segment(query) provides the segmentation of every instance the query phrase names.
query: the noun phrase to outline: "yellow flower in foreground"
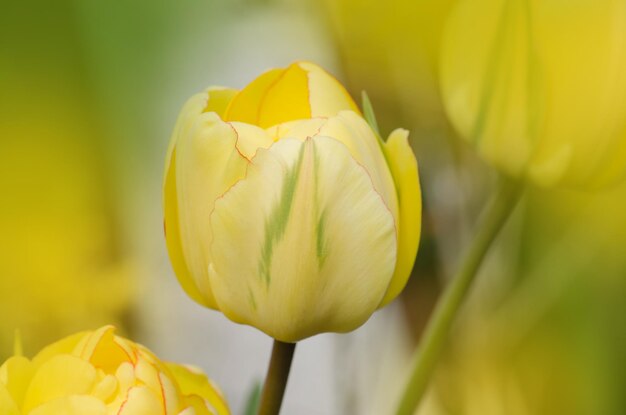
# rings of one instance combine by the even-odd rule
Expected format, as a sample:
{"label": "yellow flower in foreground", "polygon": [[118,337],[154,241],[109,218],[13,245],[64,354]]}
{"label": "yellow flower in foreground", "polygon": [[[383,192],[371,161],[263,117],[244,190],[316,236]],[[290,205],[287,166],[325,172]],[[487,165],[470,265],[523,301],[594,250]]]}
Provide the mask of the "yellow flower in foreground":
{"label": "yellow flower in foreground", "polygon": [[405,285],[414,261],[419,240],[421,203],[416,160],[408,144],[408,131],[398,129],[392,132],[386,143],[380,140],[362,116],[351,98],[337,80],[314,64],[301,62],[284,69],[274,69],[264,73],[241,91],[214,87],[192,97],[184,107],[174,131],[166,164],[164,195],[166,241],[174,269],[183,287],[194,300],[208,307],[220,310],[231,320],[254,326],[280,341],[294,342],[321,332],[348,332],[363,324],[375,310],[395,298]]}
{"label": "yellow flower in foreground", "polygon": [[599,187],[620,180],[626,171],[626,5],[623,0],[591,0],[569,1],[541,0],[465,0],[460,3],[448,22],[441,61],[442,94],[451,121],[464,138],[471,142],[485,159],[510,175],[528,178],[543,186],[561,185],[583,187]]}
{"label": "yellow flower in foreground", "polygon": [[0,368],[0,414],[5,415],[222,415],[229,413],[226,403],[218,391],[203,374],[194,369],[162,362],[143,346],[114,335],[114,327],[107,326],[95,331],[79,333],[59,341],[45,348],[31,360],[21,356],[10,357]]}

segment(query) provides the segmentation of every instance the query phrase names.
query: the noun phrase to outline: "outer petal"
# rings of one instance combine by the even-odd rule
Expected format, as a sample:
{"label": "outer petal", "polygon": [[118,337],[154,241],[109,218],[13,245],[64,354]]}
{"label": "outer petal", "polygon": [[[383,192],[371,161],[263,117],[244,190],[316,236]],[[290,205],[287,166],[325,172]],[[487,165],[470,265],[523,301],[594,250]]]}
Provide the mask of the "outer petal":
{"label": "outer petal", "polygon": [[40,405],[58,398],[64,397],[70,395],[88,394],[92,389],[95,384],[97,375],[96,370],[92,365],[77,357],[69,355],[58,355],[43,363],[32,379],[24,397],[23,410],[26,413]]}
{"label": "outer petal", "polygon": [[381,143],[365,120],[357,114],[351,111],[341,111],[337,116],[326,118],[316,118],[305,120],[298,120],[278,125],[268,129],[268,134],[272,136],[277,140],[288,137],[304,140],[308,137],[321,136],[331,137],[343,143],[348,149],[355,160],[365,168],[371,179],[375,189],[381,196],[397,222],[398,214],[398,204],[394,182],[385,158]]}
{"label": "outer petal", "polygon": [[418,172],[418,165],[412,150],[408,142],[408,131],[398,129],[391,133],[384,146],[385,154],[393,176],[398,197],[399,206],[398,229],[398,252],[396,265],[392,280],[380,306],[384,306],[396,297],[405,286],[413,267],[419,243],[421,227],[421,193]]}
{"label": "outer petal", "polygon": [[230,104],[224,116],[226,121],[238,121],[256,125],[265,128],[292,120],[323,116],[333,116],[342,110],[350,110],[358,112],[358,108],[342,85],[328,73],[318,66],[307,62],[297,62],[284,69],[273,69],[263,74],[238,93]]}
{"label": "outer petal", "polygon": [[7,415],[20,415],[17,404],[14,401],[11,395],[8,391],[4,384],[5,383],[0,382],[0,413]]}
{"label": "outer petal", "polygon": [[[22,356],[14,356],[6,360],[0,368],[0,387],[6,387],[6,389],[13,401],[19,404],[23,402],[25,392],[32,378],[34,370],[34,366],[30,360]],[[2,409],[2,403],[3,399],[0,395],[0,409]],[[5,412],[0,411],[3,415]]]}
{"label": "outer petal", "polygon": [[367,172],[353,159],[345,146],[329,137],[315,137],[304,142],[293,139],[283,139],[267,150],[260,150],[248,169],[247,176],[217,201],[211,219],[211,225],[215,238],[212,246],[211,285],[220,308],[231,320],[255,326],[276,339],[292,342],[326,331],[347,332],[363,324],[380,303],[391,278],[396,260],[396,237],[393,216],[373,187]]}
{"label": "outer petal", "polygon": [[208,280],[209,250],[211,235],[209,224],[209,215],[213,208],[214,200],[245,175],[245,171],[248,161],[237,147],[238,141],[245,141],[247,136],[239,136],[236,130],[230,125],[221,121],[215,113],[205,113],[197,115],[191,127],[181,130],[177,137],[164,185],[164,202],[166,237],[168,249],[176,275],[186,292],[196,301],[211,308],[217,308]]}
{"label": "outer petal", "polygon": [[226,415],[230,413],[225,399],[219,389],[207,377],[204,373],[191,367],[177,364],[168,363],[167,366],[180,388],[182,393],[186,395],[192,406],[196,407],[197,401],[193,396],[200,398],[200,402],[205,401],[212,406],[213,413],[221,415]]}
{"label": "outer petal", "polygon": [[95,397],[84,395],[72,395],[70,396],[65,396],[46,403],[29,412],[28,415],[107,415],[106,406]]}

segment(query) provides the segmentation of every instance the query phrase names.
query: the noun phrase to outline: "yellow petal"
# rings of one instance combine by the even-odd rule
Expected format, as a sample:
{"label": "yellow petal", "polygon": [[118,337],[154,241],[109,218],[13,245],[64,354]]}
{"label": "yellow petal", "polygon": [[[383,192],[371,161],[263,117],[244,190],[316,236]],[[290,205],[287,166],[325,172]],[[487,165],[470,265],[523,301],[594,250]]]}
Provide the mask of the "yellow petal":
{"label": "yellow petal", "polygon": [[77,357],[69,355],[57,355],[42,364],[34,375],[26,392],[24,400],[23,409],[25,413],[38,406],[44,403],[64,396],[78,394],[88,394],[92,389],[96,380],[96,369],[89,363]]}
{"label": "yellow petal", "polygon": [[0,413],[4,415],[20,415],[19,411],[18,406],[5,386],[4,383],[0,382]]}
{"label": "yellow petal", "polygon": [[209,226],[209,217],[215,200],[244,175],[248,161],[237,147],[238,141],[245,142],[248,136],[238,136],[237,131],[230,125],[221,121],[215,113],[204,113],[197,117],[192,127],[178,137],[164,185],[164,201],[166,240],[169,253],[176,274],[185,291],[195,300],[208,307],[217,308],[208,279],[209,247],[212,238]]}
{"label": "yellow petal", "polygon": [[118,411],[118,415],[165,415],[160,399],[147,386],[135,386],[130,389],[127,398]]}
{"label": "yellow petal", "polygon": [[[187,396],[187,402],[192,405],[199,411],[198,404],[206,401],[210,404],[215,414],[226,415],[230,413],[225,399],[219,389],[200,371],[192,367],[169,363],[168,362],[167,366],[173,376],[181,389],[182,394]],[[191,396],[194,395],[202,399],[200,400]]]}
{"label": "yellow petal", "polygon": [[65,396],[46,403],[32,410],[28,415],[106,415],[107,413],[106,406],[100,401],[92,396],[80,395],[74,395],[72,396]]}
{"label": "yellow petal", "polygon": [[308,73],[309,85],[309,99],[311,110],[311,117],[331,117],[337,115],[340,111],[347,110],[360,114],[360,110],[342,84],[335,78],[327,72],[318,66],[310,62],[302,62],[298,65]]}
{"label": "yellow petal", "polygon": [[159,371],[156,366],[143,359],[139,359],[135,367],[135,372],[138,382],[148,387],[158,399],[164,413],[172,413],[178,407],[179,403],[178,397],[175,388]]}
{"label": "yellow petal", "polygon": [[238,92],[237,90],[227,88],[219,87],[210,87],[206,92],[207,96],[208,95],[205,107],[203,112],[215,112],[219,117],[223,117],[224,114],[227,108],[234,97]]}
{"label": "yellow petal", "polygon": [[[34,365],[27,358],[20,356],[14,356],[5,361],[0,368],[0,384],[6,386],[6,390],[10,395],[13,401],[19,404],[23,403],[24,395],[34,373]],[[2,399],[0,396],[0,402]],[[2,406],[0,403],[0,409]]]}
{"label": "yellow petal", "polygon": [[398,249],[397,260],[392,280],[380,306],[384,306],[396,297],[405,286],[413,267],[419,243],[421,227],[421,195],[417,162],[408,141],[408,130],[397,129],[391,133],[384,147],[387,159],[395,184],[399,205],[398,230]]}
{"label": "yellow petal", "polygon": [[326,331],[346,332],[355,329],[366,321],[379,304],[390,281],[396,261],[396,237],[393,216],[373,187],[367,171],[353,159],[345,146],[336,140],[325,137],[315,137],[302,142],[295,139],[283,139],[267,150],[259,150],[244,178],[216,202],[211,224],[214,236],[210,279],[219,307],[231,320],[255,326],[277,339],[292,342]]}
{"label": "yellow petal", "polygon": [[357,107],[343,86],[334,78],[320,67],[309,62],[297,62],[284,69],[273,69],[263,74],[238,93],[233,99],[224,116],[226,121],[238,121],[256,125],[262,128],[267,128],[277,124],[299,119],[334,116],[341,110],[350,110],[358,112]]}
{"label": "yellow petal", "polygon": [[251,124],[258,125],[259,115],[259,107],[265,96],[272,87],[285,71],[284,69],[271,69],[258,77],[249,84],[237,94],[235,96],[226,110],[223,119],[226,121],[237,121]]}
{"label": "yellow petal", "polygon": [[84,336],[76,346],[73,354],[89,362],[95,367],[102,370],[108,374],[114,373],[118,366],[125,362],[129,362],[134,363],[133,351],[128,348],[124,342],[118,340],[114,335],[115,327],[111,326],[105,326]]}
{"label": "yellow petal", "polygon": [[45,362],[49,360],[54,356],[61,354],[72,354],[78,343],[82,341],[89,332],[80,332],[64,338],[43,348],[32,360],[34,366],[38,367]]}

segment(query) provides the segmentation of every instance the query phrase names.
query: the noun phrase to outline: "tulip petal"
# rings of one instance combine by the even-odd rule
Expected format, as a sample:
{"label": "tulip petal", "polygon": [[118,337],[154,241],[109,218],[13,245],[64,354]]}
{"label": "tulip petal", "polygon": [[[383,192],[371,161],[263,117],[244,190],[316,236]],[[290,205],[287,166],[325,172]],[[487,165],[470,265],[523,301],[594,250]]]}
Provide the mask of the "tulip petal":
{"label": "tulip petal", "polygon": [[307,62],[297,62],[284,69],[273,69],[263,74],[254,80],[234,97],[224,115],[225,121],[237,121],[255,125],[266,128],[289,121],[314,117],[327,117],[336,115],[340,110],[351,110],[359,113],[358,108],[343,86],[333,77],[317,65]]}
{"label": "tulip petal", "polygon": [[176,149],[181,137],[185,137],[193,131],[197,131],[197,125],[204,119],[214,120],[223,115],[226,108],[238,91],[231,89],[219,87],[214,87],[191,97],[185,104],[177,121],[168,150],[166,161],[164,183],[164,224],[166,235],[166,240],[172,266],[181,285],[187,294],[197,302],[208,307],[215,307],[210,291],[205,293],[198,286],[187,263],[182,249],[181,232],[178,216],[178,211],[176,175]]}
{"label": "tulip petal", "polygon": [[103,370],[106,374],[111,374],[115,372],[116,368],[124,362],[128,362],[135,363],[136,357],[131,349],[127,347],[125,343],[115,338],[115,327],[109,325],[101,328],[83,337],[74,350],[73,354],[89,362],[95,367]]}
{"label": "tulip petal", "polygon": [[164,414],[160,398],[156,396],[151,389],[146,386],[135,386],[130,389],[126,400],[119,409],[118,415],[149,415]]}
{"label": "tulip petal", "polygon": [[72,354],[76,347],[88,332],[80,332],[64,338],[43,348],[32,360],[34,366],[38,367],[46,361],[59,354]]}
{"label": "tulip petal", "polygon": [[[191,367],[177,364],[168,363],[167,366],[178,384],[183,395],[185,395],[188,402],[198,410],[196,401],[202,402],[205,401],[209,403],[216,414],[229,414],[228,406],[223,396],[217,387],[207,377],[204,373]],[[202,398],[197,400],[195,397]]]}
{"label": "tulip petal", "polygon": [[397,261],[392,280],[386,293],[379,307],[383,307],[395,298],[404,288],[412,270],[419,244],[421,227],[421,195],[417,162],[408,141],[408,130],[398,129],[391,133],[384,147],[386,157],[393,176],[398,197],[399,208],[398,227],[398,250]]}
{"label": "tulip petal", "polygon": [[341,83],[331,75],[320,67],[310,62],[302,62],[298,65],[307,72],[309,80],[309,99],[311,110],[311,117],[331,117],[337,115],[340,111],[347,110],[360,114],[360,110],[350,95]]}
{"label": "tulip petal", "polygon": [[217,202],[210,221],[214,236],[211,252],[210,280],[220,309],[232,320],[257,327],[276,339],[293,342],[324,331],[347,332],[364,323],[381,301],[391,278],[396,260],[396,235],[393,216],[375,189],[365,169],[356,162],[343,144],[329,137],[314,137],[303,142],[295,139],[282,139],[267,150],[259,150],[249,167],[245,178],[235,185]]}
{"label": "tulip petal", "polygon": [[92,389],[96,381],[96,369],[89,363],[77,357],[69,355],[57,355],[42,364],[38,371],[34,375],[26,392],[24,400],[23,409],[25,413],[42,404],[55,399],[70,395],[88,394]]}
{"label": "tulip petal", "polygon": [[[194,300],[208,307],[217,308],[208,280],[209,246],[211,239],[209,224],[209,216],[213,206],[214,200],[245,175],[245,171],[248,161],[238,148],[238,142],[244,143],[248,139],[246,135],[239,135],[234,127],[221,121],[215,113],[205,113],[196,117],[192,127],[178,135],[164,185],[164,203],[167,246],[175,272],[183,288]],[[252,146],[241,145],[247,149]]]}
{"label": "tulip petal", "polygon": [[[23,402],[25,392],[30,382],[34,372],[34,365],[26,358],[22,356],[14,356],[6,360],[0,368],[0,385],[6,386],[6,390],[11,396],[13,401],[19,403]],[[0,397],[0,401],[2,401],[3,397]],[[0,402],[0,408],[2,408],[2,404]],[[3,415],[4,412],[0,411]]]}
{"label": "tulip petal", "polygon": [[107,413],[106,406],[95,397],[83,395],[74,395],[70,396],[66,396],[47,402],[28,413],[30,415],[106,415]]}
{"label": "tulip petal", "polygon": [[0,413],[6,415],[20,415],[20,413],[16,403],[15,402],[5,386],[4,383],[0,382]]}
{"label": "tulip petal", "polygon": [[398,204],[396,191],[393,178],[381,147],[381,143],[365,120],[354,112],[348,111],[341,111],[337,117],[329,118],[324,126],[320,130],[319,135],[332,137],[343,143],[357,162],[363,166],[369,174],[375,189],[382,197],[385,203],[393,215],[396,223],[398,216]]}
{"label": "tulip petal", "polygon": [[201,95],[207,95],[206,104],[203,112],[214,112],[221,118],[222,118],[227,108],[232,100],[239,91],[238,90],[221,87],[212,87],[207,89],[206,93]]}
{"label": "tulip petal", "polygon": [[299,120],[281,124],[267,130],[268,134],[276,140],[287,138],[295,138],[302,141],[309,137],[321,136],[332,137],[346,146],[355,160],[365,168],[371,179],[375,189],[382,197],[386,205],[393,214],[396,221],[398,216],[398,208],[397,197],[394,182],[382,149],[382,144],[366,121],[357,114],[351,111],[341,111],[337,116],[328,118],[316,118],[305,120]]}

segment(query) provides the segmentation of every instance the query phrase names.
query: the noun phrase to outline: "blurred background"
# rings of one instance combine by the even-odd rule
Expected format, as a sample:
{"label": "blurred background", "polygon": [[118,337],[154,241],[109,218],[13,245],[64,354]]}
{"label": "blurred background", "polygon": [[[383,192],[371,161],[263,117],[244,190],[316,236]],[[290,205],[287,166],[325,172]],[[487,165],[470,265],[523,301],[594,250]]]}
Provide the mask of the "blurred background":
{"label": "blurred background", "polygon": [[[325,334],[304,341],[298,346],[283,414],[391,414],[406,375],[407,362],[444,283],[454,270],[478,215],[494,184],[494,174],[454,132],[445,114],[439,92],[438,61],[442,31],[456,0],[292,0],[84,1],[0,1],[0,360],[11,355],[15,328],[21,331],[26,354],[31,356],[45,344],[76,331],[111,323],[165,359],[200,365],[223,389],[235,414],[242,414],[247,399],[264,375],[272,341],[255,329],[230,323],[222,314],[202,308],[184,295],[169,266],[162,230],[161,185],[165,152],[178,111],[188,97],[210,85],[242,87],[262,71],[302,59],[316,61],[340,79],[356,98],[366,89],[375,108],[384,136],[396,127],[408,128],[419,163],[425,204],[423,237],[414,273],[403,295],[356,332],[346,335]],[[421,414],[626,414],[626,184],[596,194],[530,187],[490,256],[454,329]]]}

